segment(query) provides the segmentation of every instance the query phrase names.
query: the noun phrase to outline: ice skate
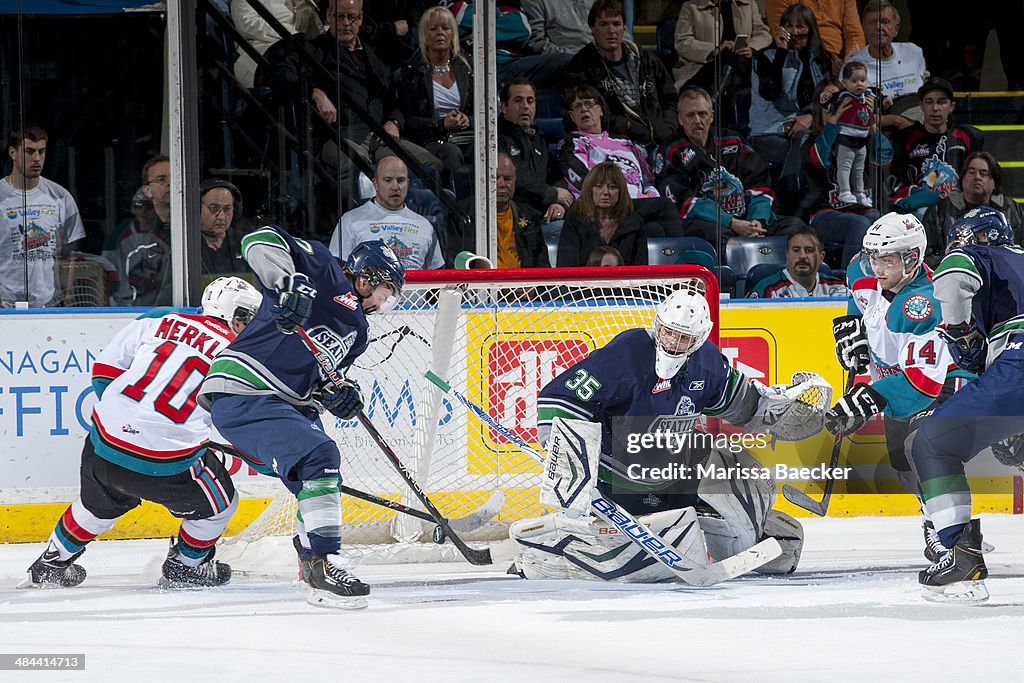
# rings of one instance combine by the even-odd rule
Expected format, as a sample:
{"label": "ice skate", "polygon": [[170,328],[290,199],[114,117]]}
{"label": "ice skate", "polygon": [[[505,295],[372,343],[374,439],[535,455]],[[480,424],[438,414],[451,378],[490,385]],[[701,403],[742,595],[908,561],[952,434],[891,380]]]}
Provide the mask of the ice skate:
{"label": "ice skate", "polygon": [[229,582],[232,572],[231,567],[227,564],[214,561],[215,548],[211,551],[197,567],[191,567],[180,561],[177,544],[172,541],[167,557],[162,567],[162,576],[158,583],[163,588],[191,588],[219,586]]}
{"label": "ice skate", "polygon": [[931,563],[936,563],[948,549],[943,546],[935,529],[933,523],[929,520],[923,521],[923,532],[925,548],[924,549],[924,557]]}
{"label": "ice skate", "polygon": [[983,580],[989,575],[981,552],[982,536],[980,529],[980,520],[974,519],[966,526],[956,544],[929,567],[919,573],[919,581],[923,588],[923,597],[929,601],[946,602],[981,603],[990,597]]}
{"label": "ice skate", "polygon": [[296,551],[298,559],[298,578],[303,581],[308,583],[311,575],[311,564],[314,557],[312,550],[302,546],[298,535],[294,535],[292,538],[293,545]]}
{"label": "ice skate", "polygon": [[42,554],[28,569],[26,578],[16,588],[61,588],[72,587],[80,585],[86,577],[86,569],[74,562],[85,550],[84,548],[66,560],[60,560],[57,551],[50,545]]}
{"label": "ice skate", "polygon": [[351,561],[337,553],[324,556],[314,555],[309,562],[309,573],[306,580],[310,587],[307,603],[317,606],[344,609],[359,609],[367,607],[368,603],[366,596],[370,593],[370,586],[362,582],[350,573]]}

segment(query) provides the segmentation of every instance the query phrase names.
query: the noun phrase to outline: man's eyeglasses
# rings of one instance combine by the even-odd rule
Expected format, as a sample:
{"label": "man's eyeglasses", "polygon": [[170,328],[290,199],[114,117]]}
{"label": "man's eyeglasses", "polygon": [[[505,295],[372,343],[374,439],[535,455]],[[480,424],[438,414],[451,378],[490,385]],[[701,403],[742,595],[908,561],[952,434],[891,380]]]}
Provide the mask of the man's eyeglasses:
{"label": "man's eyeglasses", "polygon": [[218,205],[202,204],[214,217],[224,212],[225,215],[229,215],[233,214],[234,209],[233,205],[229,205],[223,206]]}
{"label": "man's eyeglasses", "polygon": [[353,24],[361,20],[362,16],[361,14],[337,13],[334,16],[336,21],[340,24]]}
{"label": "man's eyeglasses", "polygon": [[571,107],[571,111],[576,112],[580,112],[586,109],[592,109],[599,105],[595,99],[584,99],[582,100],[578,100],[573,103]]}

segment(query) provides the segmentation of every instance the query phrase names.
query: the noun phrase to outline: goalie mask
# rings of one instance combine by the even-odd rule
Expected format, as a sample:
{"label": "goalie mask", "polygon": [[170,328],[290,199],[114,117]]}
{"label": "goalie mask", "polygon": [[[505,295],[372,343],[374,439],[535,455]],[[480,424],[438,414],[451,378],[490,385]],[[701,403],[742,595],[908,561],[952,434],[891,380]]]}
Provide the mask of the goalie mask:
{"label": "goalie mask", "polygon": [[202,314],[206,316],[216,318],[226,323],[238,334],[241,330],[235,328],[234,321],[241,323],[243,329],[252,319],[255,315],[262,302],[262,296],[259,291],[243,279],[236,277],[221,277],[216,279],[205,288],[202,298]]}
{"label": "goalie mask", "polygon": [[692,288],[685,288],[672,293],[657,307],[652,334],[655,343],[656,357],[655,369],[660,379],[672,379],[685,364],[687,359],[709,338],[713,325],[709,309],[706,299]]}
{"label": "goalie mask", "polygon": [[911,214],[898,214],[892,211],[876,221],[869,227],[862,242],[861,265],[864,272],[877,278],[884,289],[890,291],[898,291],[914,277],[923,262],[927,239],[924,227],[916,217]]}
{"label": "goalie mask", "polygon": [[946,254],[957,248],[972,244],[983,244],[991,246],[1005,245],[1015,243],[1012,229],[1003,213],[993,208],[985,206],[979,206],[969,211],[956,221],[950,229],[947,238]]}

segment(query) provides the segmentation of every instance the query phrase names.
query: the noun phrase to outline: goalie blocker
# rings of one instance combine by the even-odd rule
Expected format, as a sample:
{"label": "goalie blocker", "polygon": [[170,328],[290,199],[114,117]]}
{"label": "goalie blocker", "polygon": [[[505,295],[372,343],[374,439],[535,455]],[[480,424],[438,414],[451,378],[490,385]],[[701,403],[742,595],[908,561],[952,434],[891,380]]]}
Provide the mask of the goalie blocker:
{"label": "goalie blocker", "polygon": [[[624,582],[663,582],[678,578],[676,573],[638,545],[612,523],[589,516],[590,503],[596,487],[602,427],[595,423],[554,418],[541,490],[541,503],[562,507],[563,511],[517,522],[511,527],[510,536],[519,547],[514,563],[522,577],[534,579],[570,578]],[[695,506],[663,510],[639,517],[640,521],[672,546],[653,550],[660,555],[671,554],[678,564],[695,566],[732,557],[771,536],[782,546],[782,555],[755,570],[763,574],[788,573],[796,570],[804,537],[799,522],[785,514],[771,509],[775,498],[775,485],[770,473],[748,454],[713,450],[706,465],[713,470],[758,471],[764,475],[737,482],[710,478],[699,481]]]}

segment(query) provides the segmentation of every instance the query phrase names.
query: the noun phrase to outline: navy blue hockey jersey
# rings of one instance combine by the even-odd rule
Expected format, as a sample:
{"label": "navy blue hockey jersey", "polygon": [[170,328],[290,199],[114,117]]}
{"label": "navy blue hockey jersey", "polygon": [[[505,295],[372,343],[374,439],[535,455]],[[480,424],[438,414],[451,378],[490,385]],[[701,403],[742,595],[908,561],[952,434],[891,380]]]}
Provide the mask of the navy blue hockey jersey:
{"label": "navy blue hockey jersey", "polygon": [[217,393],[242,394],[272,394],[298,406],[312,403],[326,379],[315,359],[297,334],[286,335],[278,331],[270,310],[279,298],[274,288],[289,271],[286,264],[290,259],[295,271],[309,276],[317,290],[311,315],[304,329],[319,347],[324,350],[338,373],[343,373],[366,348],[368,343],[368,323],[357,296],[337,260],[324,245],[295,238],[276,226],[267,226],[244,237],[242,245],[243,256],[260,278],[263,288],[264,300],[253,321],[214,362],[200,392],[204,396]]}

